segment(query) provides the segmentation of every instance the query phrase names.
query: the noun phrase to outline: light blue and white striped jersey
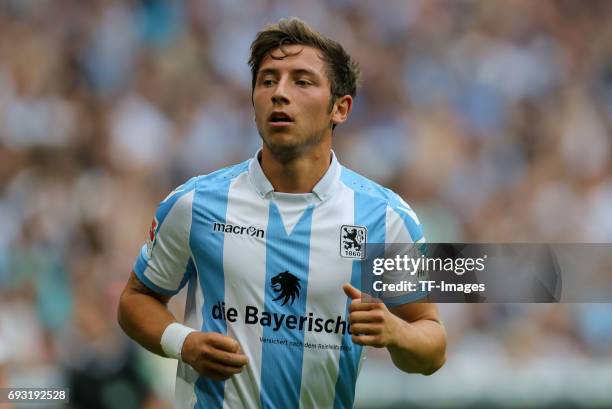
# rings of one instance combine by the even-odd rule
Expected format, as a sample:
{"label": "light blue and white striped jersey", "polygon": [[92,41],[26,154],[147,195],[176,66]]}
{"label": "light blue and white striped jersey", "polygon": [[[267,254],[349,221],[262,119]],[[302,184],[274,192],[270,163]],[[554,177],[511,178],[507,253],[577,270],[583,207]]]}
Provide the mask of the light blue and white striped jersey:
{"label": "light blue and white striped jersey", "polygon": [[193,178],[175,190],[159,205],[150,233],[149,242],[143,247],[133,269],[142,282],[159,294],[174,295],[187,283],[186,324],[199,330],[219,332],[235,338],[250,361],[242,372],[225,381],[215,381],[200,376],[188,365],[179,362],[176,387],[176,408],[283,408],[352,408],[355,386],[363,355],[363,347],[352,343],[347,322],[347,308],[350,302],[342,290],[342,284],[349,282],[359,289],[361,261],[365,251],[365,243],[420,242],[424,240],[420,223],[412,210],[398,195],[340,165],[332,152],[331,166],[310,194],[291,194],[276,192],[265,176],[256,157],[243,163],[203,176]]}

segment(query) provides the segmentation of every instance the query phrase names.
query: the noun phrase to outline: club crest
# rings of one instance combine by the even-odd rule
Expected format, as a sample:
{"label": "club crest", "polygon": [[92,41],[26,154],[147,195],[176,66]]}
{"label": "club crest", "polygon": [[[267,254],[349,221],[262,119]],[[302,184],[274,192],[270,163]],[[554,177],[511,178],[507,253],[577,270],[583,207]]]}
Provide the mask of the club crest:
{"label": "club crest", "polygon": [[364,259],[366,252],[367,228],[363,226],[343,225],[340,230],[340,255],[345,258]]}

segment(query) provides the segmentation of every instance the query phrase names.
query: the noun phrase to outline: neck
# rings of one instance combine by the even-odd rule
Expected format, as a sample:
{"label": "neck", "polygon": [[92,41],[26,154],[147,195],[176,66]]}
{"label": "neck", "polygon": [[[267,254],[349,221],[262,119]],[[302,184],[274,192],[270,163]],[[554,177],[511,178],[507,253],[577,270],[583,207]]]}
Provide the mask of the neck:
{"label": "neck", "polygon": [[320,143],[292,160],[285,162],[278,160],[264,143],[262,150],[261,161],[261,167],[265,175],[277,192],[292,193],[310,193],[326,172],[330,165],[331,149],[331,143]]}

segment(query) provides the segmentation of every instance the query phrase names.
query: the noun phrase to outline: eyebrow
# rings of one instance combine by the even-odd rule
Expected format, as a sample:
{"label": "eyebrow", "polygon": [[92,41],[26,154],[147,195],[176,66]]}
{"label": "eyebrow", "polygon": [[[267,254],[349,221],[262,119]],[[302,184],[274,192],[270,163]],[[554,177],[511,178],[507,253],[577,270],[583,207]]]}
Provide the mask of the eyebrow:
{"label": "eyebrow", "polygon": [[[317,73],[311,70],[307,69],[299,68],[301,69],[297,69],[291,70],[291,75],[308,75],[316,78],[318,75]],[[261,69],[258,76],[269,75],[277,75],[279,74],[279,70],[274,68]]]}

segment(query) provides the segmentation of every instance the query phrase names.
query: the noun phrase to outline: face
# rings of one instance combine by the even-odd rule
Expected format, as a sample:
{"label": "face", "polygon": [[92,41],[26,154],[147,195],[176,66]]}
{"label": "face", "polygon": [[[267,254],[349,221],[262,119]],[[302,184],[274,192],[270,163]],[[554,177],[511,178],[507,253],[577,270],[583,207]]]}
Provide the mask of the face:
{"label": "face", "polygon": [[292,159],[310,147],[317,144],[326,137],[331,137],[331,125],[345,121],[348,111],[342,115],[342,107],[338,108],[349,96],[344,97],[334,104],[330,113],[331,90],[324,60],[319,55],[318,50],[308,46],[292,45],[283,48],[288,56],[278,49],[273,50],[262,60],[253,91],[253,102],[255,110],[255,118],[258,130],[267,148],[280,159]]}

